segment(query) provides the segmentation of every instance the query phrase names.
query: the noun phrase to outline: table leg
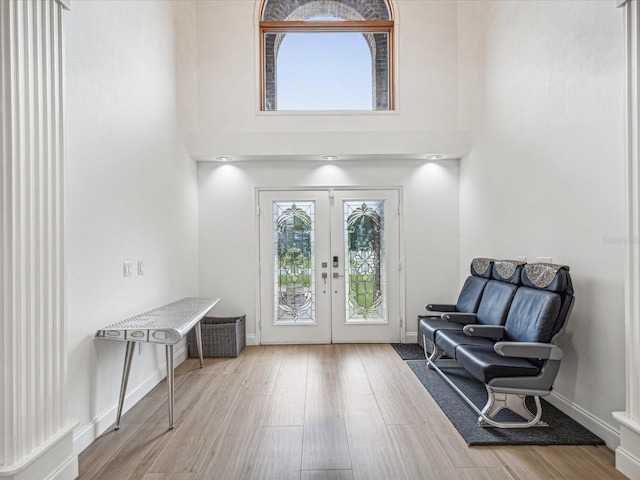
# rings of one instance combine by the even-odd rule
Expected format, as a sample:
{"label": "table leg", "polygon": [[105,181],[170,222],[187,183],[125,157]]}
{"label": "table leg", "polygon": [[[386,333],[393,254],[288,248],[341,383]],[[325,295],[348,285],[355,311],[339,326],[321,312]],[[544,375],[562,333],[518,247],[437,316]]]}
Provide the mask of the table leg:
{"label": "table leg", "polygon": [[174,415],[174,372],[173,349],[173,345],[166,345],[167,378],[168,398],[169,420],[169,429],[174,429],[173,413]]}
{"label": "table leg", "polygon": [[133,354],[135,346],[135,342],[129,340],[126,347],[125,360],[123,370],[120,393],[115,428],[117,431],[120,427],[120,423],[121,417],[126,391],[130,370],[132,359]]}
{"label": "table leg", "polygon": [[198,321],[195,326],[196,337],[198,353],[200,361],[200,368],[203,368],[204,364],[203,363],[203,357],[202,340],[201,321]]}

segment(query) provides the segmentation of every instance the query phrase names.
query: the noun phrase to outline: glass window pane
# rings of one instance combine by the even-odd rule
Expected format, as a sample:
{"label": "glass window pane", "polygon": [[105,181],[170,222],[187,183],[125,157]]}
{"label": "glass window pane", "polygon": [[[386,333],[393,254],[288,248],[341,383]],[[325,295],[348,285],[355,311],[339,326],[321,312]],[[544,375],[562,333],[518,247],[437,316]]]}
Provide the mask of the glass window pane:
{"label": "glass window pane", "polygon": [[315,323],[315,260],[314,256],[315,246],[315,203],[311,201],[291,202],[282,201],[273,203],[273,226],[275,278],[274,280],[276,313],[274,317],[276,323]]}
{"label": "glass window pane", "polygon": [[277,51],[276,81],[278,110],[373,110],[372,53],[364,35],[360,33],[328,33],[289,33],[284,36]]}
{"label": "glass window pane", "polygon": [[345,274],[346,288],[346,310],[347,322],[375,322],[386,321],[386,282],[384,232],[384,201],[344,201],[344,218],[346,270]]}

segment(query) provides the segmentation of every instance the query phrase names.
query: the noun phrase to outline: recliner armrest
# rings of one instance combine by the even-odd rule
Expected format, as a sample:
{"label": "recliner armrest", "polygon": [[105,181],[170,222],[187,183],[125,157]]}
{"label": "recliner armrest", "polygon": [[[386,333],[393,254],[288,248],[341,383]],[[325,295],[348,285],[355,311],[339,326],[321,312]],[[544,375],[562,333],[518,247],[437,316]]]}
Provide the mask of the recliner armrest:
{"label": "recliner armrest", "polygon": [[477,321],[477,314],[471,313],[452,312],[450,313],[444,313],[441,315],[441,319],[449,322],[459,323],[464,325],[469,324],[475,324]]}
{"label": "recliner armrest", "polygon": [[447,304],[427,304],[426,306],[425,304],[425,309],[429,311],[448,312],[454,312],[456,311],[456,307],[455,305]]}
{"label": "recliner armrest", "polygon": [[504,326],[498,325],[485,325],[471,324],[463,327],[463,332],[469,336],[479,337],[494,338],[504,338]]}
{"label": "recliner armrest", "polygon": [[494,344],[494,349],[499,355],[507,357],[533,358],[538,359],[561,360],[563,357],[563,351],[556,345],[547,343],[531,342],[517,342],[501,341]]}

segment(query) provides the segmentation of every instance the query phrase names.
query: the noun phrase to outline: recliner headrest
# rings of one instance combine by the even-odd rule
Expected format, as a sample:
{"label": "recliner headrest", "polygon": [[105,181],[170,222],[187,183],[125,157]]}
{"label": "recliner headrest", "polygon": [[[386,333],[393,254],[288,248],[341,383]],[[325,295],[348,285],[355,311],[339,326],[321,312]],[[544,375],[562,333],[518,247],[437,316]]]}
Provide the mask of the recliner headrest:
{"label": "recliner headrest", "polygon": [[494,262],[493,273],[493,279],[513,284],[520,285],[521,283],[521,272],[526,263],[527,262],[512,260],[500,260]]}
{"label": "recliner headrest", "polygon": [[573,288],[568,266],[545,263],[530,263],[525,266],[522,275],[522,281],[523,285],[534,288],[573,295]]}
{"label": "recliner headrest", "polygon": [[487,258],[476,258],[472,260],[470,269],[472,275],[485,278],[491,278],[492,272],[492,268],[494,260]]}

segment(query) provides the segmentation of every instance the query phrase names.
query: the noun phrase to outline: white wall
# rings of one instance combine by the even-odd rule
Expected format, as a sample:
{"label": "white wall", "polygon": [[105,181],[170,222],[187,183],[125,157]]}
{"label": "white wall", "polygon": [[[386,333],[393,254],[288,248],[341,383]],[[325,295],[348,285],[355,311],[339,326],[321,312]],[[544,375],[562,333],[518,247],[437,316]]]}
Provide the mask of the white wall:
{"label": "white wall", "polygon": [[[196,59],[183,56],[189,35],[175,39],[178,23],[194,23],[195,11],[190,3],[111,1],[74,2],[67,18],[67,122],[66,209],[69,388],[69,416],[81,420],[76,432],[76,448],[81,450],[114,420],[125,348],[124,343],[93,339],[96,330],[105,325],[197,292],[198,218],[196,167],[181,144],[176,101],[176,85],[193,85],[189,67]],[[164,347],[144,344],[140,355],[136,349],[128,391],[137,399],[163,377]],[[134,261],[134,276],[123,279],[122,266],[124,259]],[[140,259],[146,264],[144,276],[136,275],[135,262]],[[181,110],[180,117],[188,126],[189,113]],[[176,64],[183,66],[180,78],[176,78]]]}
{"label": "white wall", "polygon": [[404,198],[403,211],[406,297],[405,308],[409,341],[417,342],[417,315],[424,312],[424,303],[456,301],[458,286],[458,161],[428,163],[411,161],[397,161],[393,165],[373,160],[368,162],[338,162],[330,164],[295,162],[240,162],[232,164],[199,163],[200,233],[200,294],[206,296],[218,296],[222,299],[215,311],[223,316],[246,313],[248,342],[255,343],[258,251],[255,187],[354,186],[402,186]]}
{"label": "white wall", "polygon": [[[201,157],[244,153],[262,155],[282,155],[296,138],[295,134],[317,134],[305,137],[306,152],[296,150],[294,154],[313,153],[369,153],[369,145],[376,140],[366,133],[375,131],[376,137],[388,139],[375,153],[382,154],[401,154],[434,152],[463,154],[467,151],[466,135],[458,135],[457,112],[457,4],[453,1],[395,1],[397,56],[397,111],[391,112],[301,114],[282,112],[259,112],[259,37],[257,23],[259,0],[219,0],[198,2],[197,31],[200,130],[192,135],[190,152]],[[421,141],[409,135],[406,139],[411,145],[393,145],[397,133],[406,134],[419,131]],[[275,148],[259,134],[266,132],[276,134],[282,150]],[[232,145],[237,151],[228,151],[229,139],[237,139]],[[291,134],[290,139],[283,137],[282,133]],[[337,132],[341,134],[338,139],[331,135]]]}
{"label": "white wall", "polygon": [[599,433],[613,444],[617,427],[610,412],[624,408],[624,272],[625,196],[623,142],[623,78],[622,15],[611,1],[497,2],[459,2],[461,117],[470,123],[471,153],[461,161],[460,210],[461,264],[480,253],[503,259],[524,255],[532,262],[539,256],[552,257],[553,262],[570,266],[576,294],[576,303],[567,333],[559,342],[566,354],[554,388],[556,404],[567,408]]}

